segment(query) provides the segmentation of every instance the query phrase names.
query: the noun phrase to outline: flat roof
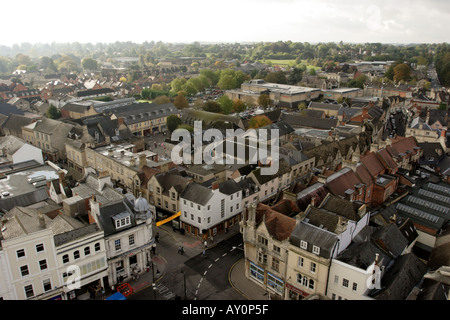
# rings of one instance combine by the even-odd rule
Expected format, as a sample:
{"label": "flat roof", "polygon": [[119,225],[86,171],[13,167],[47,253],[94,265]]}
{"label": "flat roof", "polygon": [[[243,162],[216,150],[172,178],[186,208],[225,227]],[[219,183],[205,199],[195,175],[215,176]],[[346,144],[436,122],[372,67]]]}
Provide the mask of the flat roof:
{"label": "flat roof", "polygon": [[256,86],[266,88],[273,92],[278,92],[284,94],[299,94],[309,92],[321,91],[319,90],[321,89],[315,88],[306,87],[290,85],[274,83],[268,83],[264,82],[264,83],[249,82],[248,85]]}

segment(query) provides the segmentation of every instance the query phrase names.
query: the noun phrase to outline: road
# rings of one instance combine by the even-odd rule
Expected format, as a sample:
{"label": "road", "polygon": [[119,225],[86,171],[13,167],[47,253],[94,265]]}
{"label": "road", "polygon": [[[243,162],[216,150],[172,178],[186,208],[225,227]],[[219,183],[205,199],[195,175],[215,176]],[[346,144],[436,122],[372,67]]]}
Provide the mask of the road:
{"label": "road", "polygon": [[242,246],[242,235],[238,233],[230,238],[219,243],[205,250],[206,255],[199,254],[192,257],[187,257],[185,261],[176,266],[172,266],[169,270],[156,285],[154,291],[151,286],[136,293],[129,297],[129,300],[173,300],[177,299],[198,300],[247,300],[232,287],[229,281],[229,272],[234,264],[244,257]]}

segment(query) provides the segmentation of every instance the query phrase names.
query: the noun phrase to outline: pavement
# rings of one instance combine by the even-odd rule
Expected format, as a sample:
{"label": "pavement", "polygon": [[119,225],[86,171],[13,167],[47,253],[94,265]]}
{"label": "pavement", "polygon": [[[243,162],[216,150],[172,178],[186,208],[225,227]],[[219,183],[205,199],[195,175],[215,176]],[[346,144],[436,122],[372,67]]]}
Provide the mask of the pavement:
{"label": "pavement", "polygon": [[[152,258],[152,262],[154,267],[141,273],[138,279],[134,280],[131,279],[126,281],[133,289],[133,294],[149,287],[155,284],[155,289],[158,285],[158,282],[162,280],[165,274],[176,268],[189,258],[199,254],[213,247],[219,242],[233,236],[240,231],[237,223],[225,233],[220,234],[213,238],[214,241],[208,240],[207,248],[206,250],[203,242],[199,239],[186,234],[182,235],[179,231],[174,231],[169,225],[164,225],[157,227],[153,225],[153,234],[159,233],[159,243],[156,243],[156,253]],[[266,291],[250,280],[245,277],[245,260],[241,259],[233,265],[228,274],[230,285],[240,294],[248,300],[267,300],[268,296]],[[184,255],[177,254],[179,246],[183,246],[185,253]],[[105,293],[105,297],[109,296],[113,293],[109,287]],[[95,299],[104,299],[100,296]]]}

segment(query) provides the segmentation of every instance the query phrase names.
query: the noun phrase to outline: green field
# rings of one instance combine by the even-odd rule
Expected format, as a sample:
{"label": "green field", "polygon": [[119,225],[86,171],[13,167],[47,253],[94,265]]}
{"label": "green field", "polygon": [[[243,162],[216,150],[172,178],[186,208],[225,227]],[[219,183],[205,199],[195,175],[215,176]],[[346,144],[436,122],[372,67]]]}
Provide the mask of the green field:
{"label": "green field", "polygon": [[[295,60],[293,59],[287,60],[283,60],[267,59],[259,62],[266,63],[270,62],[272,65],[273,66],[277,65],[281,67],[286,67],[295,66],[296,64]],[[309,69],[313,68],[320,71],[321,67],[318,67],[308,64],[306,60],[302,60],[301,63],[306,65],[307,69]]]}

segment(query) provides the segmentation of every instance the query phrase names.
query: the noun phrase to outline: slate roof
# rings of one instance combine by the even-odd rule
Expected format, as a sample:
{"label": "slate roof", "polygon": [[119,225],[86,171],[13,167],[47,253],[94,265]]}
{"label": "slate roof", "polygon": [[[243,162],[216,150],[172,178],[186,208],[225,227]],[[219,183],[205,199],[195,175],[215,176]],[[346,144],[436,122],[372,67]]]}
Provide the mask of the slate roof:
{"label": "slate roof", "polygon": [[161,185],[162,190],[162,194],[167,195],[169,195],[169,191],[173,186],[177,191],[179,193],[180,193],[187,187],[191,180],[180,175],[181,174],[170,172],[164,172],[162,173],[156,174],[155,177],[160,185]]}
{"label": "slate roof", "polygon": [[[126,200],[121,201],[100,206],[99,221],[106,236],[112,235],[112,234],[123,231],[123,230],[127,230],[136,226],[136,221],[134,216],[134,212],[132,210],[133,206],[130,203],[126,204]],[[130,218],[131,224],[120,229],[120,231],[116,231],[114,222],[112,217],[121,213],[124,214],[129,214]]]}
{"label": "slate roof", "polygon": [[185,199],[203,206],[207,204],[212,197],[214,192],[210,189],[194,182],[192,182],[184,189],[180,196],[180,199]]}
{"label": "slate roof", "polygon": [[92,223],[92,224],[63,233],[58,234],[54,236],[54,238],[55,246],[59,246],[64,244],[84,237],[89,235],[90,234],[98,232],[100,230],[97,224],[96,223]]}
{"label": "slate roof", "polygon": [[388,269],[381,280],[381,290],[375,290],[369,295],[378,300],[402,300],[406,299],[414,287],[419,284],[427,270],[426,266],[414,253],[409,253],[399,257],[395,262],[393,266]]}
{"label": "slate roof", "polygon": [[86,97],[93,95],[99,95],[103,94],[114,93],[114,90],[113,90],[109,88],[101,88],[99,89],[93,89],[78,91],[74,93],[74,97],[75,96],[79,98]]}
{"label": "slate roof", "polygon": [[392,260],[386,253],[371,241],[367,241],[358,243],[353,242],[335,258],[340,261],[361,269],[366,270],[370,265],[374,263],[376,254],[379,254],[379,260],[386,268]]}
{"label": "slate roof", "polygon": [[282,119],[284,121],[290,125],[294,127],[310,128],[326,130],[330,130],[332,128],[336,128],[339,123],[339,119],[322,118],[305,116],[300,114],[293,113],[289,114],[283,114]]}
{"label": "slate roof", "polygon": [[233,179],[229,179],[219,184],[219,191],[224,194],[230,195],[233,194],[242,190],[238,183],[234,180]]}
{"label": "slate roof", "polygon": [[6,115],[12,114],[23,115],[25,114],[24,111],[18,108],[14,105],[13,105],[6,103],[0,101],[0,113]]}
{"label": "slate roof", "polygon": [[358,221],[363,217],[359,215],[358,210],[362,205],[362,203],[354,201],[354,202],[346,200],[336,196],[330,194],[329,197],[327,197],[325,202],[321,204],[320,208],[333,212],[341,216],[353,221]]}
{"label": "slate roof", "polygon": [[118,118],[124,117],[124,122],[128,125],[138,123],[149,120],[161,118],[180,113],[173,103],[160,104],[138,103],[134,103],[127,105],[108,109],[106,112],[114,114]]}
{"label": "slate roof", "polygon": [[300,244],[301,240],[306,241],[307,243],[307,252],[312,252],[313,245],[314,245],[320,248],[319,256],[323,257],[328,259],[332,257],[333,253],[333,248],[338,240],[336,234],[317,227],[303,221],[301,221],[296,225],[291,234],[290,239],[291,244],[300,248]]}

